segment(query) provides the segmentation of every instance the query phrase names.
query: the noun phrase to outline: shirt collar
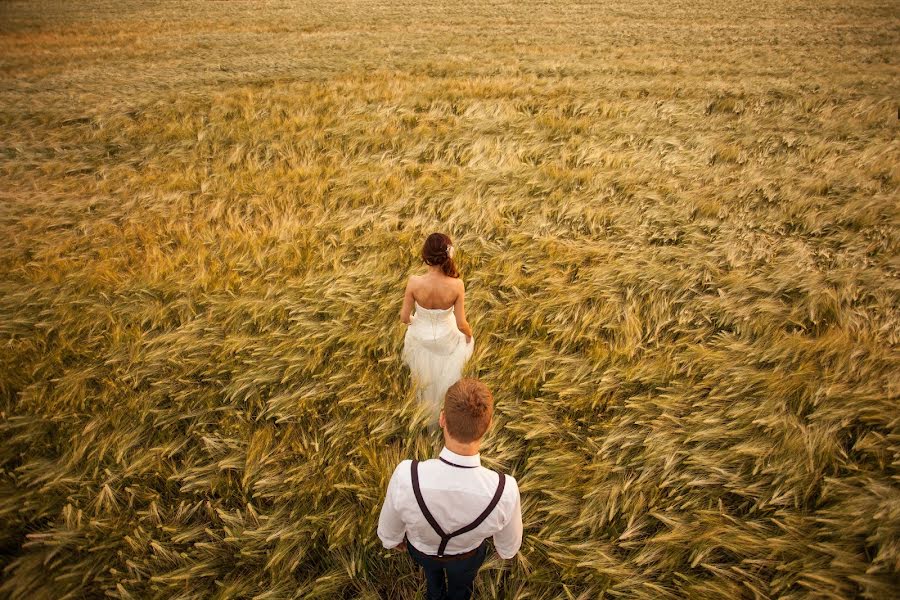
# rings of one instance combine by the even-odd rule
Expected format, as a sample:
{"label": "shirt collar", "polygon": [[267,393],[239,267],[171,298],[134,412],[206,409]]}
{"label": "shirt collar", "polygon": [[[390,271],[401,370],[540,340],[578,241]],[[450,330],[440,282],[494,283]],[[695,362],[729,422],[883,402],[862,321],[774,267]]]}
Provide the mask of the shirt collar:
{"label": "shirt collar", "polygon": [[481,467],[480,454],[470,455],[471,456],[460,455],[451,451],[445,446],[441,451],[439,456],[445,460],[455,465],[463,467]]}

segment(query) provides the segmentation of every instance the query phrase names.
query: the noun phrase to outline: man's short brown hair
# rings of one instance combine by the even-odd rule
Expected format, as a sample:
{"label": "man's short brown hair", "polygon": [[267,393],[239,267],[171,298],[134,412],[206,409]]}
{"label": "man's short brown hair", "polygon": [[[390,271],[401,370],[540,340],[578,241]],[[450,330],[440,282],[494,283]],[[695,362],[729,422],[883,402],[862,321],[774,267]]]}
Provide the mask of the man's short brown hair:
{"label": "man's short brown hair", "polygon": [[466,378],[460,380],[449,388],[445,396],[444,411],[446,426],[449,433],[456,440],[463,443],[468,443],[478,440],[485,434],[491,421],[493,410],[493,398],[489,389],[481,382],[476,379]]}

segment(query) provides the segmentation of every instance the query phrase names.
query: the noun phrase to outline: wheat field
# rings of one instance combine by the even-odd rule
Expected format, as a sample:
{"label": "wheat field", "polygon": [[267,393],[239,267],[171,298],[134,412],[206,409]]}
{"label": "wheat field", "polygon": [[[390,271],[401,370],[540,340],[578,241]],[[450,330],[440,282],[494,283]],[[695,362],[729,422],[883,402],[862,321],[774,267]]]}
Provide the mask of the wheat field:
{"label": "wheat field", "polygon": [[900,177],[900,5],[895,0],[510,2],[279,0],[261,2],[0,0],[0,597],[15,599],[416,598],[425,584],[407,556],[383,550],[374,530],[387,481],[397,461],[432,456],[441,441],[429,435],[399,355],[404,329],[397,318],[405,279],[423,268],[416,255],[427,233],[443,230],[454,238],[477,347],[466,371],[495,392],[496,420],[482,451],[487,466],[515,475],[522,491],[525,538],[517,560],[488,559],[477,581],[477,597],[497,599],[887,599],[900,594],[900,314],[898,196]]}

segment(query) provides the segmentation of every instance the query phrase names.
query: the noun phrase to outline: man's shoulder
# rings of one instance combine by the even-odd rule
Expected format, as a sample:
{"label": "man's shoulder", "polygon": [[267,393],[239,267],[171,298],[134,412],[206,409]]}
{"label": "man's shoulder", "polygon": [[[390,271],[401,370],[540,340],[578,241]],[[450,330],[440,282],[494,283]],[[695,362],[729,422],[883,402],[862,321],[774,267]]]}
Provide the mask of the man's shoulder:
{"label": "man's shoulder", "polygon": [[504,497],[511,490],[518,492],[518,483],[515,477],[498,469],[493,469],[482,465],[481,470],[491,473],[497,476],[496,483],[499,484],[499,477],[505,477],[504,486]]}
{"label": "man's shoulder", "polygon": [[404,459],[396,466],[394,470],[394,474],[404,471],[409,472],[412,461],[411,459]]}
{"label": "man's shoulder", "polygon": [[500,475],[505,477],[503,497],[510,498],[516,498],[519,494],[518,482],[514,476],[510,474],[502,473],[498,471]]}
{"label": "man's shoulder", "polygon": [[506,476],[506,482],[505,484],[509,489],[519,491],[519,482],[513,476],[508,473],[502,473],[500,474]]}
{"label": "man's shoulder", "polygon": [[506,485],[514,488],[518,489],[518,484],[517,479],[512,475],[507,473],[505,474],[504,474],[506,478]]}

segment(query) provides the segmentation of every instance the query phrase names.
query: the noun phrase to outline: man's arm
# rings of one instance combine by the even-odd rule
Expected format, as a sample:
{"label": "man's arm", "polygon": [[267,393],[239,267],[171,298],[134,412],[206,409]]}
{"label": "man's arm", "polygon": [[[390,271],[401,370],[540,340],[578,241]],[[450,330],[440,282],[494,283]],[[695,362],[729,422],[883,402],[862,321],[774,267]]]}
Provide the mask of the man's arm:
{"label": "man's arm", "polygon": [[410,461],[402,461],[395,470],[389,482],[386,495],[379,518],[377,533],[385,548],[403,547],[406,527],[397,510],[395,501],[401,485],[400,480],[401,467]]}
{"label": "man's arm", "polygon": [[520,496],[517,484],[513,477],[507,475],[508,479],[507,484],[512,490],[514,494],[514,505],[511,516],[501,531],[494,534],[493,539],[495,548],[500,557],[504,559],[510,559],[514,557],[521,547],[523,531]]}

